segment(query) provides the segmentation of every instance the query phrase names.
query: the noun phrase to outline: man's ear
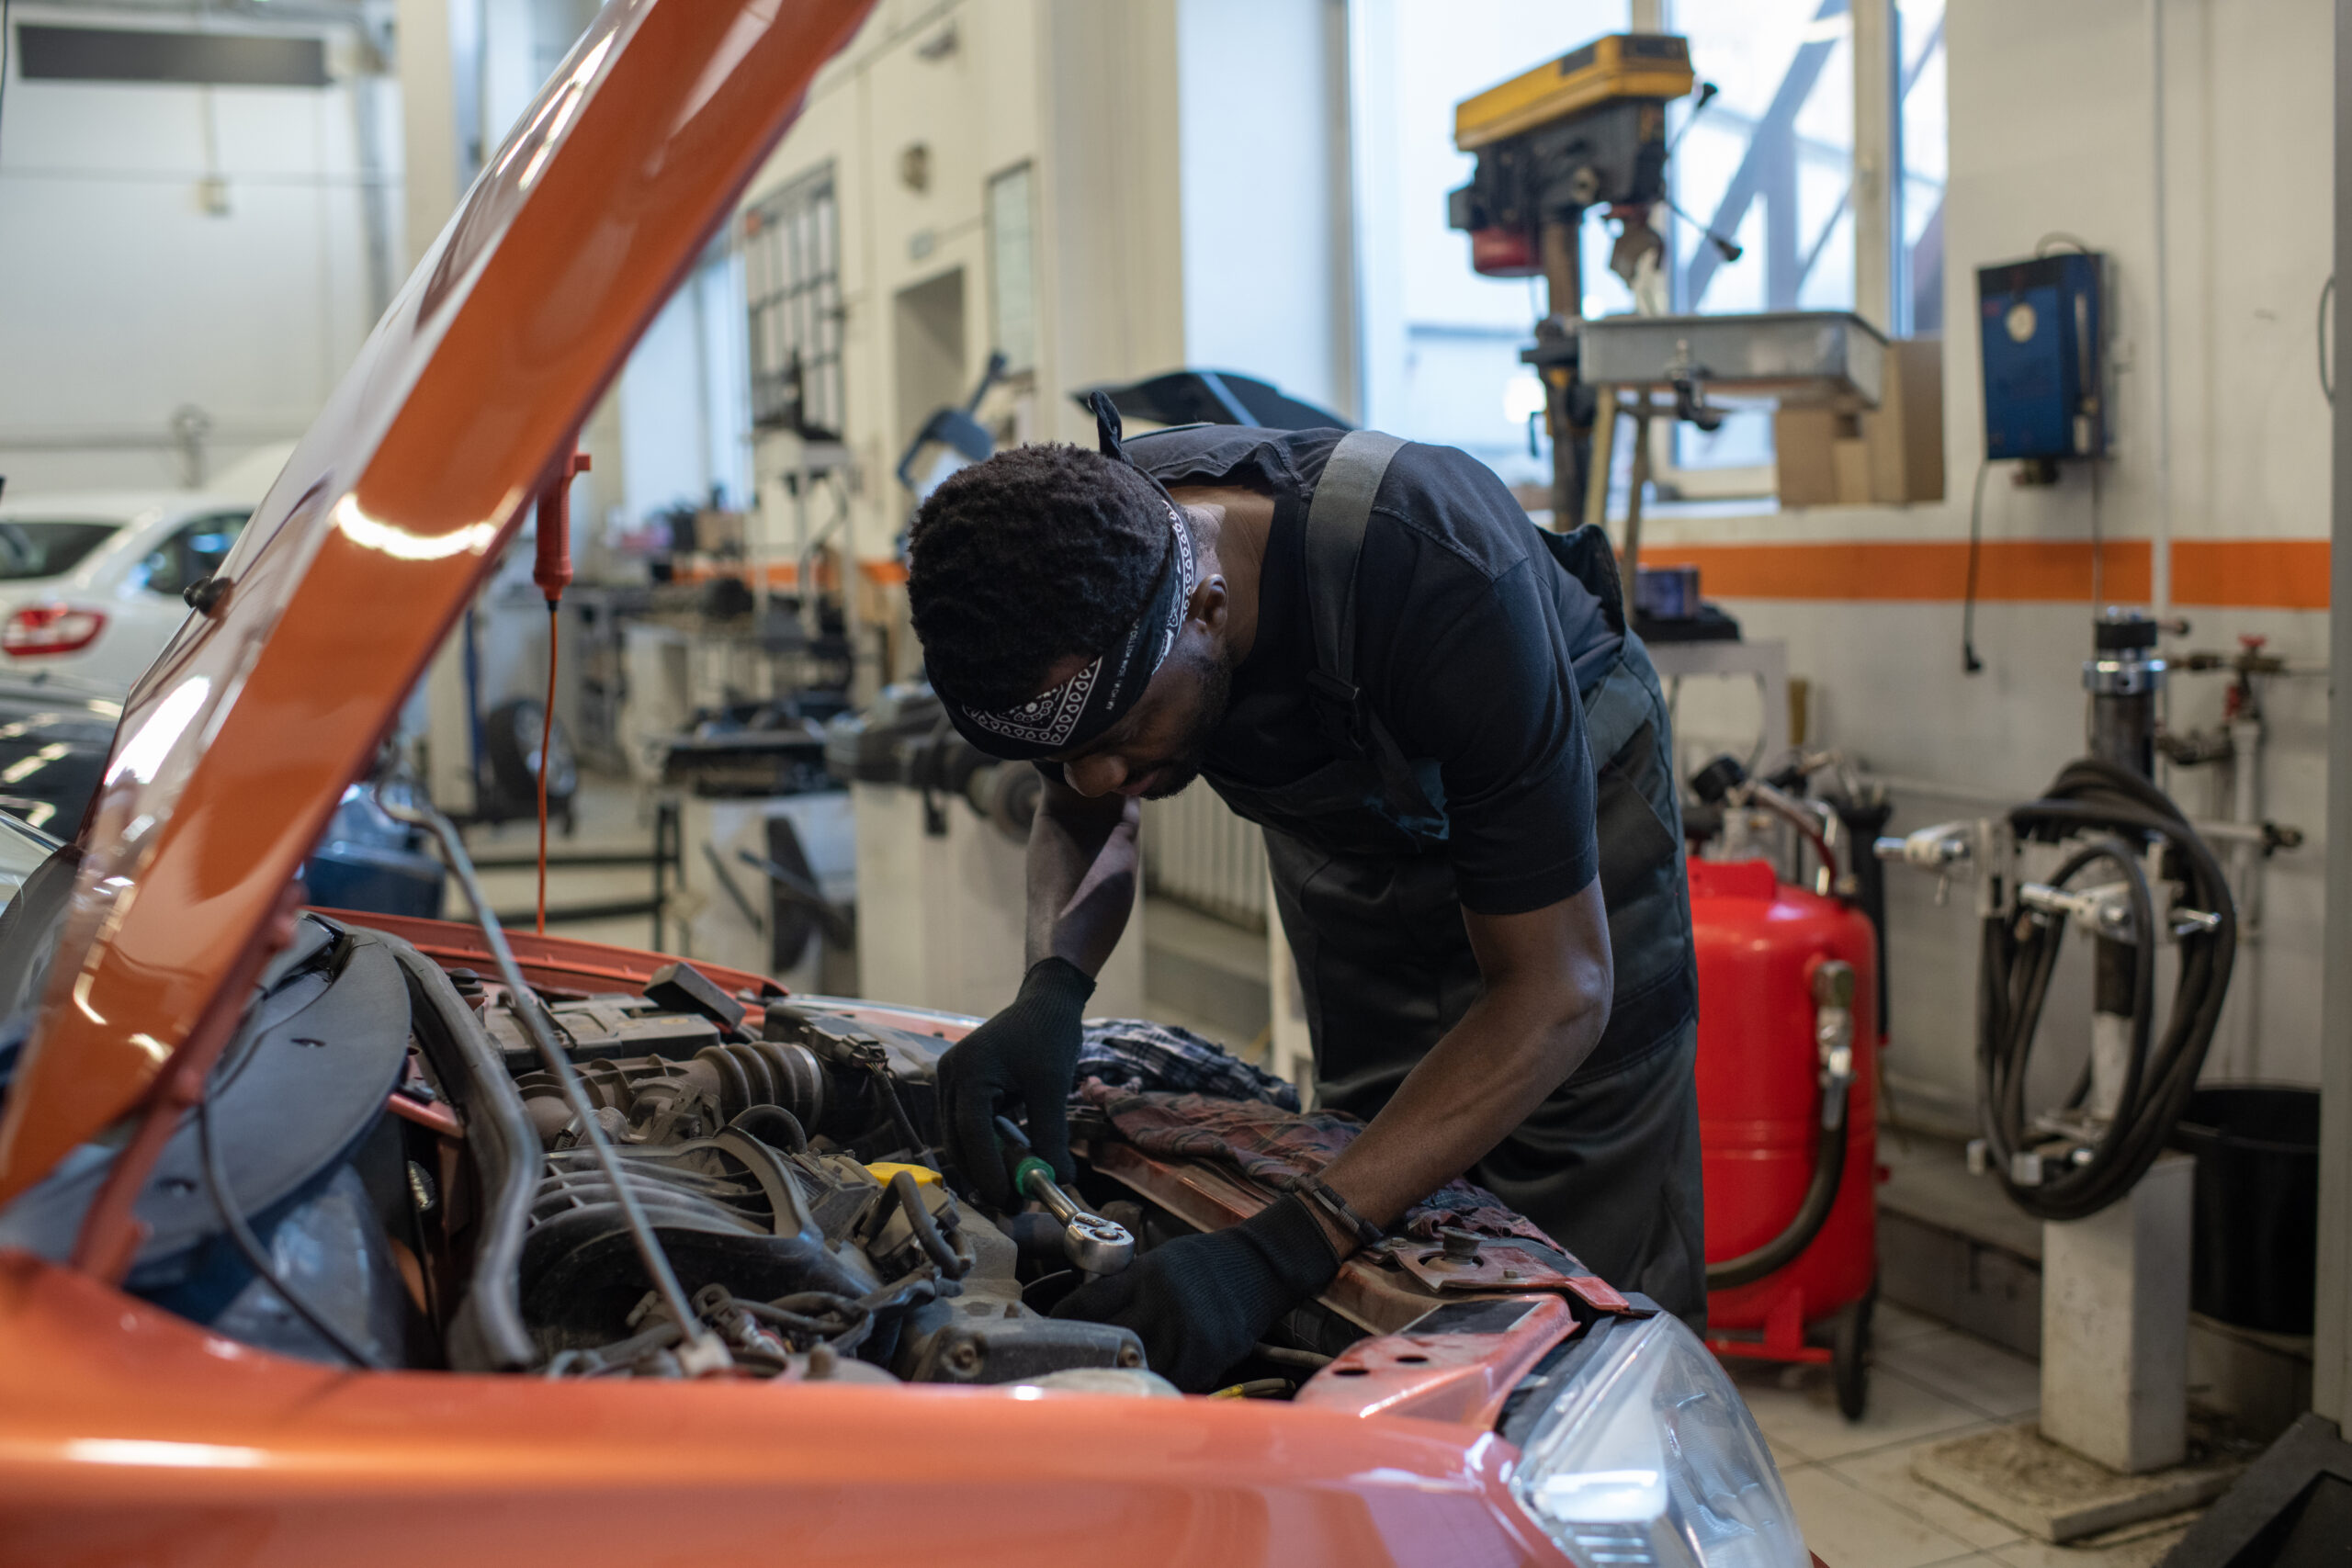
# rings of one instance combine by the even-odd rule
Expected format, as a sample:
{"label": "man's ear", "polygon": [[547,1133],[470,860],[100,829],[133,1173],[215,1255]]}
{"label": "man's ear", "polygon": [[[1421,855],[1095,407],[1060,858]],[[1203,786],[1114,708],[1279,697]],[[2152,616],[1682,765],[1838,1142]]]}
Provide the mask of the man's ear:
{"label": "man's ear", "polygon": [[1221,633],[1230,609],[1230,594],[1224,578],[1217,574],[1211,574],[1196,586],[1187,604],[1186,615],[1188,619],[1200,622],[1212,636]]}

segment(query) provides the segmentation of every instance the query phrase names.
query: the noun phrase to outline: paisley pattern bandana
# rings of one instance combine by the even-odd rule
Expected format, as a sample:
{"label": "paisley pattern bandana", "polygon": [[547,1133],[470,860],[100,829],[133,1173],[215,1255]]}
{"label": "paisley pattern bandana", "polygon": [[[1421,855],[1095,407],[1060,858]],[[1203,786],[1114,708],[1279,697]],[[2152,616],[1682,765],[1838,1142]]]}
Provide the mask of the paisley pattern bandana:
{"label": "paisley pattern bandana", "polygon": [[981,751],[1008,761],[1046,757],[1089,742],[1113,727],[1132,708],[1172,649],[1201,572],[1189,529],[1173,502],[1165,502],[1171,540],[1151,595],[1126,636],[1066,681],[1009,709],[989,710],[969,706],[941,691],[946,711],[960,733]]}

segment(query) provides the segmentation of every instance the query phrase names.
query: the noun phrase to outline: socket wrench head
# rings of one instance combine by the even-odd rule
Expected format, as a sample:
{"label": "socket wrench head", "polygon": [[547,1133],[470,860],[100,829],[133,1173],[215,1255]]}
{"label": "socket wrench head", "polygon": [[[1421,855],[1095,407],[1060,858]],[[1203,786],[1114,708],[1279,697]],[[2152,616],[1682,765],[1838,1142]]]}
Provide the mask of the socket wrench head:
{"label": "socket wrench head", "polygon": [[1107,1275],[1122,1271],[1132,1262],[1135,1252],[1134,1238],[1124,1226],[1093,1214],[1081,1213],[1070,1218],[1064,1231],[1063,1246],[1066,1256],[1075,1268],[1090,1275]]}

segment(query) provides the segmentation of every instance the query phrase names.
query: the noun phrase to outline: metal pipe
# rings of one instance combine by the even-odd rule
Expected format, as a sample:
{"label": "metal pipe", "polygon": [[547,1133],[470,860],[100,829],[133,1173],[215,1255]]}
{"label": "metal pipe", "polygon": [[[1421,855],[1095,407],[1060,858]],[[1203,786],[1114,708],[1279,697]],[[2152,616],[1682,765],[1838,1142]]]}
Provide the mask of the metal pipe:
{"label": "metal pipe", "polygon": [[2157,620],[2171,616],[2171,545],[2173,531],[2172,437],[2170,384],[2169,284],[2166,184],[2165,0],[2147,0],[2146,12],[2150,48],[2152,201],[2154,259],[2156,423],[2154,441],[2158,497],[2154,518],[2155,536],[2152,555],[2152,607]]}
{"label": "metal pipe", "polygon": [[[1860,775],[1864,782],[1881,786],[1892,796],[1922,795],[1976,807],[1993,812],[2006,812],[2027,797],[2012,794],[2001,794],[1973,786],[1955,785],[1916,776],[1871,773]],[[2268,843],[2268,835],[2261,825],[2249,826],[2233,821],[2191,818],[2188,823],[2201,837],[2217,843]],[[2306,835],[2302,846],[2308,847],[2312,840]]]}

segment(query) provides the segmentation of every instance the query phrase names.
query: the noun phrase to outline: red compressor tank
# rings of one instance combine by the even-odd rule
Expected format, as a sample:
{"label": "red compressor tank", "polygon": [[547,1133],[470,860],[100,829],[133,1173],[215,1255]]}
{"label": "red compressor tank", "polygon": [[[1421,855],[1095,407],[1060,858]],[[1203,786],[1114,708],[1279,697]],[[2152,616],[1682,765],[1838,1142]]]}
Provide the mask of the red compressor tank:
{"label": "red compressor tank", "polygon": [[1846,903],[1780,883],[1767,861],[1705,862],[1689,862],[1700,1002],[1697,1078],[1704,1174],[1709,1341],[1718,1354],[1832,1364],[1842,1411],[1859,1418],[1867,1393],[1865,1356],[1875,1283],[1877,984],[1874,932],[1867,917]]}

